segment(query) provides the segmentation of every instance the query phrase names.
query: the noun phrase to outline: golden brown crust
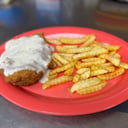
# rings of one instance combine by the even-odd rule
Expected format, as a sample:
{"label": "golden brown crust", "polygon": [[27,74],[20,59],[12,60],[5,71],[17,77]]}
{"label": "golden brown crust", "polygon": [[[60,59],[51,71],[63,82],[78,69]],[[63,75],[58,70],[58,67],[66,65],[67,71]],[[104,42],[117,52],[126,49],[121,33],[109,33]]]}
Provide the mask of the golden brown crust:
{"label": "golden brown crust", "polygon": [[41,33],[37,33],[33,35],[37,35],[44,39],[44,40],[47,44],[48,42],[45,37],[44,34],[45,33],[39,32]]}
{"label": "golden brown crust", "polygon": [[[13,75],[5,76],[4,74],[4,70],[2,69],[0,69],[0,75],[1,73],[4,77],[5,81],[14,85],[19,86],[26,86],[31,85],[37,82],[43,75],[43,71],[37,73],[36,71],[28,70],[24,70],[18,71],[12,74]],[[55,64],[53,61],[54,60],[51,60],[48,66],[49,69],[51,69],[55,68],[56,65]],[[36,35],[38,35],[43,38],[46,42],[47,44],[47,41],[44,36],[44,34],[40,32],[41,33],[36,33]]]}
{"label": "golden brown crust", "polygon": [[0,69],[0,74],[4,75],[3,74],[3,69]]}
{"label": "golden brown crust", "polygon": [[48,65],[48,69],[53,69],[57,66],[56,65],[52,59]]}
{"label": "golden brown crust", "polygon": [[[37,73],[37,72],[30,70],[22,70],[17,72],[16,72],[11,75],[7,76],[5,76],[3,75],[5,79],[5,81],[14,85],[19,86],[28,86],[33,84],[39,80],[43,75],[43,72],[42,71]],[[1,70],[0,73],[3,74],[3,70]]]}

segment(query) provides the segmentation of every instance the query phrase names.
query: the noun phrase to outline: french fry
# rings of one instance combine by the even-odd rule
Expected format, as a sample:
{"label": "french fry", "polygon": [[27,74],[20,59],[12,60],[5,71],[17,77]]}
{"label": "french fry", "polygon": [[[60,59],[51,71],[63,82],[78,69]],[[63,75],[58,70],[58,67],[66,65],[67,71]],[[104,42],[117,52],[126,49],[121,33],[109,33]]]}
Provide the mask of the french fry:
{"label": "french fry", "polygon": [[105,53],[109,53],[107,52],[109,51],[104,48],[100,48],[102,49],[99,49],[92,51],[82,53],[74,55],[73,58],[74,59],[79,60],[80,59],[84,59],[84,58],[97,56]]}
{"label": "french fry", "polygon": [[100,65],[100,68],[107,70],[109,72],[114,72],[115,71],[115,67],[113,66],[105,66],[107,67]]}
{"label": "french fry", "polygon": [[116,53],[116,51],[114,51],[110,52],[110,55],[114,55],[112,56],[119,58],[121,57],[120,54]]}
{"label": "french fry", "polygon": [[80,48],[76,48],[70,49],[69,48],[68,53],[80,53],[87,52],[91,50],[91,47],[78,47]]}
{"label": "french fry", "polygon": [[66,64],[62,66],[58,67],[55,69],[52,70],[52,72],[51,70],[49,74],[52,75],[56,73],[59,73],[64,71],[70,68],[74,67],[74,66],[76,62],[77,61],[73,61],[73,62]]}
{"label": "french fry", "polygon": [[53,57],[54,58],[52,58],[56,65],[58,66],[62,66],[62,65],[57,59]]}
{"label": "french fry", "polygon": [[91,71],[89,67],[85,72],[81,74],[80,79],[83,80],[89,78],[91,74]]}
{"label": "french fry", "polygon": [[119,50],[120,46],[116,45],[104,45],[104,47],[110,51],[115,51]]}
{"label": "french fry", "polygon": [[57,53],[55,53],[54,52],[53,57],[63,64],[67,64],[69,62],[67,60],[62,57],[62,56]]}
{"label": "french fry", "polygon": [[125,69],[128,69],[128,64],[123,62],[122,62],[118,65],[121,67]]}
{"label": "french fry", "polygon": [[56,50],[61,53],[67,53],[67,49],[69,48],[65,48],[61,46],[56,46]]}
{"label": "french fry", "polygon": [[100,65],[96,65],[94,64],[90,66],[91,71],[94,71],[100,69]]}
{"label": "french fry", "polygon": [[82,36],[84,37],[76,38],[68,38],[64,37],[66,38],[60,37],[58,40],[63,44],[71,44],[69,45],[76,44],[80,44],[86,41],[87,40],[87,36]]}
{"label": "french fry", "polygon": [[79,53],[86,52],[91,50],[91,47],[86,47],[72,48],[66,48],[62,46],[56,46],[57,51],[67,53],[74,54],[75,53]]}
{"label": "french fry", "polygon": [[93,35],[89,35],[85,36],[87,37],[87,40],[81,45],[82,47],[85,46],[89,46],[91,43],[92,45],[92,43],[96,38],[96,36],[92,34]]}
{"label": "french fry", "polygon": [[64,75],[68,75],[68,76],[72,75],[74,71],[74,67],[67,69],[64,73]]}
{"label": "french fry", "polygon": [[73,56],[74,54],[63,53],[59,53],[59,55],[60,55],[70,62],[73,60]]}
{"label": "french fry", "polygon": [[107,72],[111,72],[115,71],[115,67],[110,63],[103,63],[105,64],[96,65],[92,65],[91,68],[92,72],[93,71],[97,70],[102,69],[106,70]]}
{"label": "french fry", "polygon": [[120,58],[111,56],[108,56],[107,59],[108,60],[114,65],[117,66],[119,66],[120,62]]}
{"label": "french fry", "polygon": [[59,53],[59,55],[60,55],[65,59],[70,62],[73,60],[72,58],[74,54],[63,53]]}
{"label": "french fry", "polygon": [[91,76],[95,76],[107,73],[108,71],[104,69],[99,69],[95,70],[91,72]]}
{"label": "french fry", "polygon": [[80,80],[80,76],[81,75],[77,74],[73,77],[73,82],[75,83],[79,81]]}
{"label": "french fry", "polygon": [[87,58],[80,60],[83,62],[89,62],[92,61],[90,62],[95,61],[101,60],[101,58],[95,57],[89,57],[91,58]]}
{"label": "french fry", "polygon": [[59,84],[63,84],[61,83],[72,81],[73,77],[71,76],[61,76],[47,81],[43,84],[42,88],[45,89]]}
{"label": "french fry", "polygon": [[76,73],[78,74],[82,74],[87,71],[91,69],[89,68],[81,68],[77,70]]}
{"label": "french fry", "polygon": [[55,39],[47,39],[47,42],[53,44],[58,45],[63,44],[61,42]]}
{"label": "french fry", "polygon": [[117,57],[113,55],[107,54],[102,54],[104,55],[100,55],[100,57],[106,59],[112,63],[113,65],[118,66],[119,66],[120,62],[120,58]]}
{"label": "french fry", "polygon": [[65,57],[69,57],[72,58],[74,54],[66,53],[57,53],[60,55]]}
{"label": "french fry", "polygon": [[99,91],[100,90],[107,85],[107,82],[105,81],[100,81],[102,82],[98,84],[93,86],[86,87],[82,89],[77,90],[76,92],[79,94],[84,95],[82,94],[87,94]]}
{"label": "french fry", "polygon": [[68,62],[72,62],[72,57],[64,56],[62,57],[68,61]]}
{"label": "french fry", "polygon": [[125,72],[124,68],[121,68],[121,67],[117,69],[113,72],[107,73],[108,74],[98,75],[97,77],[103,80],[106,80],[114,78],[118,76],[119,76]]}
{"label": "french fry", "polygon": [[56,74],[50,75],[49,74],[48,79],[53,79],[57,77],[58,76],[57,72]]}
{"label": "french fry", "polygon": [[88,62],[82,63],[78,63],[75,65],[77,69],[84,68],[85,67],[89,67],[93,65],[97,65],[105,63],[107,61],[104,59],[99,59],[101,60]]}
{"label": "french fry", "polygon": [[69,48],[69,49],[73,48],[77,48],[79,46],[75,45],[66,45],[62,46],[65,48]]}
{"label": "french fry", "polygon": [[99,42],[95,40],[94,40],[92,44],[91,42],[91,46],[102,46],[104,45]]}
{"label": "french fry", "polygon": [[85,79],[87,80],[82,80],[76,83],[71,87],[70,92],[73,93],[80,89],[82,89],[86,87],[93,86],[100,83],[101,81],[102,80],[96,77],[92,77],[94,78]]}
{"label": "french fry", "polygon": [[102,67],[114,66],[113,65],[113,64],[109,62],[107,62],[99,65]]}

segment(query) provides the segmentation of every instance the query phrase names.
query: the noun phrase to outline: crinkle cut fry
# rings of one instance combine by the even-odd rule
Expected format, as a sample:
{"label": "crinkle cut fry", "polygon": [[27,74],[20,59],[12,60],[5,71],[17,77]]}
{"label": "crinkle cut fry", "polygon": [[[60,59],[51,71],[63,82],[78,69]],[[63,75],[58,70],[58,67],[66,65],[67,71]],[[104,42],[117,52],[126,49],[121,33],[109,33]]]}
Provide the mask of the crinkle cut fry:
{"label": "crinkle cut fry", "polygon": [[96,70],[95,70],[91,72],[91,76],[97,76],[98,75],[107,73],[108,71],[104,69],[98,69]]}
{"label": "crinkle cut fry", "polygon": [[70,45],[75,44],[80,44],[86,41],[87,40],[87,36],[82,36],[84,37],[76,38],[69,38],[63,37],[65,38],[61,37],[58,39],[62,44],[72,44]]}
{"label": "crinkle cut fry", "polygon": [[53,74],[62,72],[74,66],[76,62],[77,61],[73,61],[73,62],[66,64],[57,68],[50,71],[49,75],[52,75]]}
{"label": "crinkle cut fry", "polygon": [[59,62],[56,58],[52,57],[54,58],[52,58],[54,62],[57,66],[62,66],[63,64]]}
{"label": "crinkle cut fry", "polygon": [[114,55],[107,54],[103,54],[101,55],[100,56],[100,57],[105,59],[111,62],[113,65],[118,66],[119,66],[120,62],[120,58],[114,56]]}
{"label": "crinkle cut fry", "polygon": [[87,35],[87,40],[80,46],[84,47],[82,46],[87,46],[91,45],[94,40],[95,42],[96,37],[93,33],[92,35]]}
{"label": "crinkle cut fry", "polygon": [[119,66],[125,69],[128,69],[128,64],[123,62],[121,62]]}
{"label": "crinkle cut fry", "polygon": [[116,68],[113,66],[108,66],[104,67],[106,66],[101,66],[101,68],[107,70],[109,72],[114,72]]}
{"label": "crinkle cut fry", "polygon": [[53,39],[47,39],[47,42],[52,44],[59,45],[62,43],[57,40]]}
{"label": "crinkle cut fry", "polygon": [[73,82],[75,83],[79,81],[80,77],[79,73],[78,75],[77,73],[73,78]]}
{"label": "crinkle cut fry", "polygon": [[125,69],[120,67],[121,68],[116,69],[114,72],[106,73],[108,74],[98,75],[97,77],[104,80],[108,80],[116,77],[119,76],[125,72]]}
{"label": "crinkle cut fry", "polygon": [[47,81],[43,84],[42,88],[45,89],[59,84],[63,84],[61,83],[72,81],[73,77],[71,76],[61,76]]}
{"label": "crinkle cut fry", "polygon": [[91,50],[91,47],[86,47],[72,48],[67,48],[63,46],[56,46],[56,50],[60,52],[69,53],[71,54],[78,53],[86,52]]}
{"label": "crinkle cut fry", "polygon": [[101,60],[101,58],[95,57],[90,57],[92,58],[87,58],[80,60],[83,62],[89,62]]}
{"label": "crinkle cut fry", "polygon": [[68,75],[68,76],[72,75],[74,71],[74,67],[72,68],[67,69],[64,73],[64,75]]}
{"label": "crinkle cut fry", "polygon": [[83,95],[83,94],[87,94],[99,91],[100,90],[107,85],[107,83],[105,80],[101,81],[101,83],[93,86],[92,86],[81,89],[77,90],[77,93]]}
{"label": "crinkle cut fry", "polygon": [[63,64],[67,64],[68,62],[66,59],[57,53],[53,53],[53,57]]}
{"label": "crinkle cut fry", "polygon": [[77,70],[76,73],[78,74],[82,74],[87,71],[91,69],[89,68],[81,68]]}
{"label": "crinkle cut fry", "polygon": [[115,45],[104,45],[104,47],[111,51],[117,51],[120,47],[121,46]]}
{"label": "crinkle cut fry", "polygon": [[85,79],[87,80],[82,80],[76,83],[71,87],[70,91],[71,93],[75,92],[80,89],[91,86],[98,84],[101,82],[101,79],[100,79],[96,77],[92,77],[94,78]]}
{"label": "crinkle cut fry", "polygon": [[69,48],[69,49],[73,48],[77,48],[79,46],[75,45],[64,45],[63,48]]}
{"label": "crinkle cut fry", "polygon": [[88,70],[87,70],[83,73],[81,75],[80,79],[83,79],[81,80],[89,78],[91,74],[91,71],[89,67]]}
{"label": "crinkle cut fry", "polygon": [[48,77],[49,80],[52,79],[56,78],[58,76],[57,72],[56,74],[50,75]]}
{"label": "crinkle cut fry", "polygon": [[92,65],[97,65],[105,63],[107,61],[104,59],[99,59],[101,60],[88,62],[82,63],[78,63],[75,65],[77,69],[83,68],[86,67],[90,67]]}
{"label": "crinkle cut fry", "polygon": [[81,59],[85,58],[90,57],[96,56],[101,54],[108,53],[108,52],[109,51],[104,48],[100,48],[102,49],[98,49],[91,51],[82,53],[74,55],[73,58],[74,59],[78,60]]}

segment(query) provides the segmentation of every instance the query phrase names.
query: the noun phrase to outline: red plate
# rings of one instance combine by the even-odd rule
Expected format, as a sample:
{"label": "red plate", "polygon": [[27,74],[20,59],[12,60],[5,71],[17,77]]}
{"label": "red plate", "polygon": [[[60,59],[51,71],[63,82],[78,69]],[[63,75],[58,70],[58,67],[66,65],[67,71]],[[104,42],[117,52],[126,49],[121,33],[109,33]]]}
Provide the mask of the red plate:
{"label": "red plate", "polygon": [[[1,76],[0,79],[0,89],[1,95],[13,103],[23,108],[33,111],[37,112],[42,113],[57,115],[75,115],[88,114],[97,112],[105,110],[115,106],[127,100],[128,94],[128,88],[127,84],[128,78],[128,71],[126,71],[125,74],[121,75],[121,76],[114,79],[108,81],[108,85],[103,89],[95,93],[90,94],[86,95],[82,95],[70,94],[68,90],[71,86],[71,83],[67,83],[60,85],[54,87],[46,90],[42,90],[41,88],[42,84],[40,83],[39,82],[31,86],[21,88],[13,86],[5,82]],[[45,34],[46,38],[55,38],[59,36],[73,37],[77,37],[88,34],[95,34],[96,36],[96,40],[101,42],[103,43],[107,43],[113,45],[120,45],[121,47],[120,51],[119,52],[121,55],[121,60],[125,62],[128,62],[128,58],[127,54],[128,50],[127,43],[121,39],[110,34],[96,30],[92,29],[76,27],[52,27],[48,28],[44,28],[31,31],[24,33],[12,38],[13,39],[15,39],[24,36],[29,36],[36,33],[42,32]],[[4,50],[4,43],[0,48],[0,55]]]}

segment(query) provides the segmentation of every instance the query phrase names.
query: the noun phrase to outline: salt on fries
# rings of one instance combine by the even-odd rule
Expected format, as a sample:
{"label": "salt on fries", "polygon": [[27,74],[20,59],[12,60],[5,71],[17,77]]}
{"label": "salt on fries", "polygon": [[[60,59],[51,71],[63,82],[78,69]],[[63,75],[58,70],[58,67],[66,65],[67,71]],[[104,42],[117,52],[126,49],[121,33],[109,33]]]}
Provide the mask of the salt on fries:
{"label": "salt on fries", "polygon": [[96,40],[96,36],[94,34],[90,34],[79,38],[67,38],[61,37],[55,40],[48,40],[49,43],[56,44],[56,53],[53,53],[52,59],[57,66],[56,68],[51,70],[49,73],[48,81],[45,82],[42,87],[44,89],[57,85],[62,83],[71,81],[73,84],[70,88],[70,93],[86,94],[95,92],[100,90],[106,86],[107,84],[107,80],[117,77],[124,73],[127,68],[128,70],[128,64],[124,62],[121,62],[121,57],[118,51],[121,47],[117,45],[106,45],[101,43]]}

